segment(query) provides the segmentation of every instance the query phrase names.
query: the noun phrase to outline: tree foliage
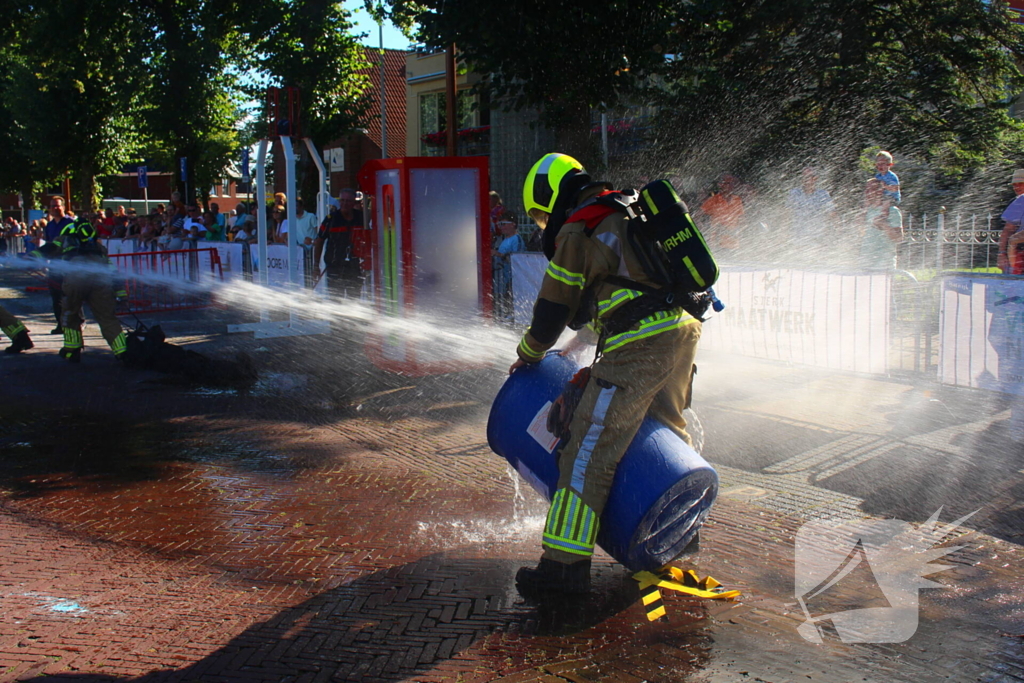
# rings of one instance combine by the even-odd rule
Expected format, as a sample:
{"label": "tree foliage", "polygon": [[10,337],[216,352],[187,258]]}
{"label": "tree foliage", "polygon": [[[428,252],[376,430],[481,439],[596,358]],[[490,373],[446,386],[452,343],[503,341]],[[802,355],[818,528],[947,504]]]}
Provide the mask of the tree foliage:
{"label": "tree foliage", "polygon": [[[735,164],[801,156],[838,160],[852,170],[865,147],[876,144],[927,160],[952,173],[1002,157],[1020,124],[1009,116],[1008,95],[1024,89],[1018,58],[1024,55],[1024,35],[1003,3],[978,0],[949,0],[941,3],[921,0],[785,0],[751,4],[706,0],[690,5],[674,28],[673,59],[650,96],[662,104],[661,141],[681,152],[695,152],[694,146],[737,135],[744,144],[725,150]],[[687,137],[678,131],[700,131]]]}
{"label": "tree foliage", "polygon": [[267,82],[272,85],[298,87],[302,95],[303,131],[318,147],[359,124],[365,114],[365,104],[359,99],[369,81],[363,72],[369,67],[356,36],[351,33],[353,26],[349,19],[350,14],[339,3],[326,0],[310,0],[300,3],[277,0],[273,4],[273,13],[279,19],[270,26],[257,50],[257,64]]}
{"label": "tree foliage", "polygon": [[661,113],[652,136],[668,161],[694,155],[713,167],[716,153],[730,163],[766,163],[775,155],[820,154],[852,166],[862,149],[875,142],[936,162],[952,173],[1002,156],[1019,125],[1007,115],[1008,94],[1021,92],[1022,27],[1014,23],[1003,0],[632,0],[593,0],[585,4],[543,2],[539,0],[393,0],[383,12],[408,25],[416,21],[422,42],[438,49],[455,42],[468,67],[485,75],[494,100],[512,108],[539,108],[550,126],[590,127],[589,119],[578,112],[627,104],[655,104]]}
{"label": "tree foliage", "polygon": [[[141,16],[144,24],[152,27],[146,49],[151,58],[156,106],[149,113],[147,124],[160,141],[156,158],[174,170],[180,192],[188,191],[189,199],[199,196],[205,199],[210,187],[222,176],[238,145],[236,121],[241,117],[241,92],[237,85],[237,71],[231,68],[244,52],[251,3],[234,0],[144,0]],[[181,157],[186,159],[186,181],[181,181],[177,171]]]}
{"label": "tree foliage", "polygon": [[94,205],[95,177],[117,173],[127,163],[149,157],[176,171],[180,157],[187,157],[189,195],[203,197],[237,156],[248,103],[264,94],[252,84],[274,82],[302,87],[309,129],[321,143],[358,127],[361,54],[341,3],[328,0],[109,0],[0,0],[7,23],[0,27],[0,125],[8,166],[0,171],[0,188],[21,190],[72,175],[85,206]]}
{"label": "tree foliage", "polygon": [[[369,82],[365,72],[370,66],[353,30],[349,12],[339,3],[328,0],[306,0],[299,2],[273,0],[267,3],[267,15],[261,23],[269,28],[253,50],[253,64],[257,78],[247,89],[253,98],[262,98],[267,85],[300,88],[302,135],[311,139],[317,149],[322,149],[326,144],[361,125],[367,113],[368,103],[361,97]],[[316,187],[314,174],[308,163],[301,175],[300,193],[308,199]]]}
{"label": "tree foliage", "polygon": [[20,190],[33,182],[73,175],[86,205],[95,205],[95,177],[115,172],[139,150],[144,139],[135,123],[146,106],[143,96],[147,88],[147,74],[143,65],[121,46],[141,38],[136,24],[117,0],[96,0],[84,3],[76,0],[53,0],[33,6],[19,5],[14,13],[24,19],[17,42],[0,52],[4,113],[11,125],[5,131],[13,157],[23,163],[15,181]]}

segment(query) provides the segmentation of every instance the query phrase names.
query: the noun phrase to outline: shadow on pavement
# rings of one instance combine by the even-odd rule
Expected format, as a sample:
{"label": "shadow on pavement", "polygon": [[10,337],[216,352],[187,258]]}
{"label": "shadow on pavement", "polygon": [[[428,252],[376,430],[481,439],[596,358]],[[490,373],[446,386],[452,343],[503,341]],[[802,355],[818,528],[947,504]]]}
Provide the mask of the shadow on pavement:
{"label": "shadow on pavement", "polygon": [[537,665],[584,658],[588,663],[598,650],[619,646],[623,657],[650,657],[643,648],[662,642],[682,652],[676,665],[660,666],[669,680],[676,680],[706,665],[710,649],[704,608],[675,609],[676,622],[670,625],[648,624],[638,603],[638,587],[621,566],[608,562],[595,564],[593,593],[572,599],[549,599],[526,604],[515,591],[511,580],[519,561],[492,559],[470,559],[434,554],[416,562],[380,571],[320,594],[242,632],[214,653],[183,669],[158,671],[132,680],[92,674],[59,674],[38,676],[31,681],[190,681],[241,680],[249,681],[322,680],[397,681],[421,674],[472,649],[467,669],[499,675],[536,669]]}
{"label": "shadow on pavement", "polygon": [[[886,417],[894,424],[892,438],[899,440],[881,457],[871,458],[839,474],[820,479],[812,476],[811,483],[836,491],[863,498],[862,508],[866,513],[920,523],[925,521],[941,506],[943,520],[949,521],[979,510],[965,525],[1011,542],[1020,543],[1024,534],[1024,511],[1016,504],[1024,494],[1024,485],[1018,473],[1024,465],[1024,446],[1011,414],[1021,408],[1018,397],[945,388],[937,391],[908,392],[904,403]],[[960,426],[972,422],[982,426],[975,430]]]}

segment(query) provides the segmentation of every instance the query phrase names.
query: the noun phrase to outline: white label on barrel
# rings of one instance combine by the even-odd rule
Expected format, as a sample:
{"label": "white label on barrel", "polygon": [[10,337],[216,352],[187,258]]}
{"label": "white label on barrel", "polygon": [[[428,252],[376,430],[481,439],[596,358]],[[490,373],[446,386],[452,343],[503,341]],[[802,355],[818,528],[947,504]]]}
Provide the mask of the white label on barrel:
{"label": "white label on barrel", "polygon": [[552,453],[559,441],[558,437],[550,433],[547,428],[547,422],[548,414],[552,405],[552,401],[548,401],[539,411],[532,421],[527,430],[528,434],[544,448],[548,453]]}

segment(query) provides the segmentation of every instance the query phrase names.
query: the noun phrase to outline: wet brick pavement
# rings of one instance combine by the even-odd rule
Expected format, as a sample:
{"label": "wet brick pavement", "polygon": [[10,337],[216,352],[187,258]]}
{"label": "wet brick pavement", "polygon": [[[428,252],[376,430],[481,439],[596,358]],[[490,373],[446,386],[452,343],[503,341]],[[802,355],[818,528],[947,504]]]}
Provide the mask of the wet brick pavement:
{"label": "wet brick pavement", "polygon": [[[309,341],[254,342],[211,335],[190,321],[179,337],[205,349],[245,343],[278,379],[275,391],[246,393],[195,390],[115,366],[92,327],[86,360],[73,374],[51,354],[57,341],[39,333],[40,351],[0,362],[0,680],[149,681],[716,681],[1024,681],[1021,550],[1016,541],[1021,463],[1005,452],[992,464],[963,434],[1002,435],[1002,407],[982,406],[953,425],[936,418],[934,402],[894,383],[710,358],[702,364],[698,398],[710,458],[722,475],[722,494],[702,535],[701,549],[678,563],[744,591],[740,602],[717,604],[666,594],[668,620],[648,624],[638,601],[637,584],[603,553],[596,558],[593,594],[581,599],[536,602],[519,596],[511,580],[517,566],[535,561],[543,504],[531,491],[522,491],[484,441],[487,400],[500,375],[460,381],[331,378],[332,393],[293,363],[283,364]],[[869,645],[805,642],[796,631],[804,617],[793,595],[793,538],[803,521],[823,517],[898,516],[918,523],[944,503],[948,522],[965,509],[984,508],[935,579],[944,587],[922,591],[919,629],[906,643]],[[955,448],[970,456],[969,475],[996,469],[981,492],[940,480],[931,498],[919,491],[918,471],[953,457]],[[859,579],[844,586],[835,599],[854,601],[869,587]],[[34,332],[46,331],[44,314],[26,320]],[[906,491],[883,498],[873,492],[886,487]]]}

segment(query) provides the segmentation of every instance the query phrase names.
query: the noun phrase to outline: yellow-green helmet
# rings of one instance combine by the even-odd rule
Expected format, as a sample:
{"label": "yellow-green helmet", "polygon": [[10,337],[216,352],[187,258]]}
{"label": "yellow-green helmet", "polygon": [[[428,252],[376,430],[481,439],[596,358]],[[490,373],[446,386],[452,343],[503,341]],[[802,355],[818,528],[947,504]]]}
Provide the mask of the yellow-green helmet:
{"label": "yellow-green helmet", "polygon": [[561,153],[548,153],[535,163],[529,172],[524,182],[523,199],[525,209],[528,214],[531,210],[536,209],[551,214],[558,198],[560,188],[565,180],[585,172],[582,164],[572,157]]}
{"label": "yellow-green helmet", "polygon": [[90,221],[80,216],[75,218],[73,222],[65,226],[61,232],[61,236],[70,236],[75,237],[81,242],[89,242],[97,237],[97,231]]}

